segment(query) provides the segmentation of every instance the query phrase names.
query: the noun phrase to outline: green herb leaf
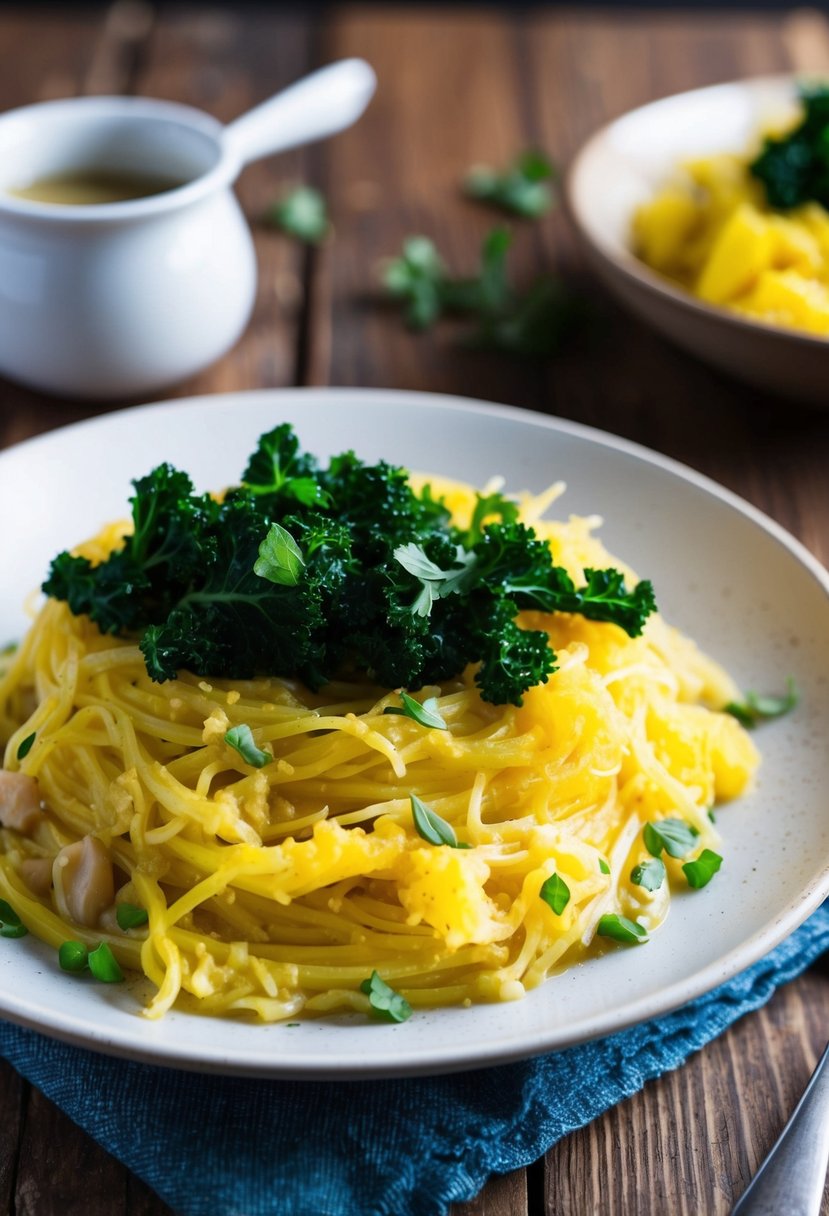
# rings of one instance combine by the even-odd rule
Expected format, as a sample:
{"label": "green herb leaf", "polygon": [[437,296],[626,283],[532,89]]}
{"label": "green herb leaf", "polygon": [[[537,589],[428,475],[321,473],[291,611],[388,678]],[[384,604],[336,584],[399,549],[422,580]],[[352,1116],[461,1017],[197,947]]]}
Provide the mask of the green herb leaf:
{"label": "green herb leaf", "polygon": [[116,921],[122,930],[127,931],[147,924],[149,919],[148,913],[145,908],[125,902],[116,905]]}
{"label": "green herb leaf", "polygon": [[18,761],[23,760],[29,753],[36,738],[36,732],[33,732],[22,740],[17,750],[17,757]]}
{"label": "green herb leaf", "polygon": [[410,795],[413,820],[415,828],[419,835],[429,843],[440,846],[445,845],[453,848],[466,849],[470,847],[467,843],[459,843],[453,827],[432,810],[415,795]]}
{"label": "green herb leaf", "polygon": [[600,918],[597,930],[597,936],[607,937],[626,944],[641,944],[649,940],[647,929],[639,923],[617,914],[606,914]]}
{"label": "green herb leaf", "polygon": [[301,578],[304,562],[302,552],[291,534],[278,523],[273,523],[259,547],[258,558],[253,567],[255,574],[275,584],[286,586],[296,586]]}
{"label": "green herb leaf", "polygon": [[721,856],[706,847],[697,858],[682,865],[682,869],[690,887],[697,889],[705,887],[721,867],[723,860]]}
{"label": "green herb leaf", "polygon": [[667,818],[654,823],[647,823],[644,828],[643,837],[646,848],[655,857],[660,857],[663,848],[672,859],[686,856],[695,846],[696,839],[699,835],[698,830],[686,821],[678,818]]}
{"label": "green herb leaf", "polygon": [[401,255],[388,261],[384,269],[383,280],[386,290],[406,304],[406,316],[409,326],[414,329],[426,329],[435,322],[444,310],[443,291],[447,277],[445,266],[433,242],[424,236],[411,236],[404,241]]}
{"label": "green herb leaf", "polygon": [[571,893],[567,883],[555,872],[544,881],[540,889],[540,896],[556,915],[561,915],[571,898]]}
{"label": "green herb leaf", "polygon": [[608,864],[603,858],[599,858],[599,869],[602,874],[609,875],[611,872],[610,866]]}
{"label": "green herb leaf", "polygon": [[553,164],[542,152],[528,151],[521,155],[512,166],[502,172],[497,172],[486,166],[477,166],[470,170],[465,181],[465,191],[471,198],[491,204],[511,213],[526,218],[538,218],[549,212],[553,205],[553,193],[549,183],[554,174]]}
{"label": "green herb leaf", "polygon": [[393,555],[396,561],[421,584],[421,590],[411,607],[412,613],[419,616],[430,616],[434,602],[453,593],[460,593],[468,582],[475,564],[475,554],[464,551],[461,546],[456,546],[456,563],[448,570],[442,569],[427,556],[421,545],[411,542],[395,549]]}
{"label": "green herb leaf", "polygon": [[27,935],[28,931],[17,913],[6,900],[0,899],[0,937],[14,939]]}
{"label": "green herb leaf", "polygon": [[78,941],[71,940],[61,943],[58,953],[60,967],[65,971],[78,973],[86,970],[88,963],[89,951],[85,944]]}
{"label": "green herb leaf", "polygon": [[395,1023],[401,1023],[407,1020],[412,1014],[412,1008],[406,999],[392,989],[380,976],[375,969],[370,978],[362,982],[360,986],[361,991],[368,996],[372,1008],[383,1017]]}
{"label": "green herb leaf", "polygon": [[518,522],[518,505],[497,492],[486,495],[476,494],[476,502],[468,532],[468,544],[470,548],[479,543],[483,537],[484,522],[496,515],[501,523],[512,524]]}
{"label": "green herb leaf", "polygon": [[658,856],[633,867],[630,877],[632,882],[650,892],[657,890],[661,887],[666,877],[666,869],[663,861]]}
{"label": "green herb leaf", "polygon": [[261,768],[273,761],[273,755],[269,752],[261,749],[256,745],[250,727],[245,723],[228,729],[224,737],[226,743],[240,754],[246,763],[256,768]]}
{"label": "green herb leaf", "polygon": [[761,721],[779,717],[791,711],[798,704],[799,694],[794,679],[789,676],[786,694],[779,696],[771,696],[747,692],[743,702],[729,702],[723,711],[733,715],[745,728],[752,729]]}
{"label": "green herb leaf", "polygon": [[397,715],[408,717],[424,727],[443,730],[448,730],[446,722],[437,709],[437,698],[429,698],[421,703],[404,691],[400,691],[401,707],[389,706],[384,708],[384,714]]}
{"label": "green herb leaf", "polygon": [[301,184],[287,193],[272,206],[267,214],[269,221],[287,234],[307,243],[318,244],[327,235],[329,224],[324,196],[318,190]]}
{"label": "green herb leaf", "polygon": [[88,959],[88,965],[92,974],[97,980],[107,983],[121,982],[124,978],[123,973],[109,946],[106,942],[101,942],[97,948],[89,952]]}

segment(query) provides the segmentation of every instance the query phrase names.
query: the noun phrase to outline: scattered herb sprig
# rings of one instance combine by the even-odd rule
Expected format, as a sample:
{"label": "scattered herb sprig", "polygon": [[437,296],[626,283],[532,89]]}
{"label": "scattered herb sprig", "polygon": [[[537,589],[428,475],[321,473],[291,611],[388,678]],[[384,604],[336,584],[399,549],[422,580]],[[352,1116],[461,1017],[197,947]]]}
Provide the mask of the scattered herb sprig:
{"label": "scattered herb sprig", "polygon": [[102,941],[94,950],[89,950],[84,943],[72,940],[61,944],[58,952],[59,964],[64,971],[75,973],[80,973],[88,969],[98,982],[115,983],[124,981],[124,975],[108,943]]}
{"label": "scattered herb sprig", "polygon": [[467,174],[464,184],[465,193],[473,199],[490,204],[514,215],[534,219],[542,217],[552,209],[554,198],[551,183],[555,176],[555,170],[551,161],[544,153],[534,150],[523,152],[506,170],[497,171],[486,165],[474,166]]}
{"label": "scattered herb sprig", "polygon": [[17,749],[17,760],[22,761],[29,753],[36,739],[36,732],[32,732],[22,740]]}
{"label": "scattered herb sprig", "polygon": [[773,696],[747,692],[742,702],[729,702],[725,707],[725,711],[734,717],[746,728],[752,729],[762,721],[779,717],[791,711],[798,704],[799,694],[794,678],[788,677],[786,693],[781,696]]}
{"label": "scattered herb sprig", "polygon": [[[611,623],[637,637],[655,606],[653,588],[646,580],[629,589],[620,571],[588,569],[580,587],[553,560],[549,544],[515,519],[515,505],[500,496],[483,497],[470,529],[458,528],[428,487],[415,494],[404,471],[383,462],[365,465],[351,452],[334,457],[325,468],[304,452],[290,426],[282,425],[262,436],[244,471],[242,484],[218,499],[195,493],[188,475],[164,464],[133,483],[133,533],[99,565],[64,551],[53,562],[43,588],[49,596],[66,601],[73,613],[88,615],[103,632],[137,637],[151,678],[163,682],[184,668],[198,675],[243,679],[262,674],[300,679],[315,690],[345,670],[360,671],[385,687],[415,689],[458,676],[469,663],[479,663],[475,681],[487,702],[520,704],[525,690],[547,680],[556,663],[547,632],[520,628],[515,619],[521,609],[568,612]],[[257,768],[270,760],[240,725],[227,733],[225,741]]]}
{"label": "scattered herb sprig", "polygon": [[433,242],[425,236],[411,236],[404,241],[401,255],[385,263],[383,282],[388,293],[403,303],[407,322],[412,329],[421,330],[428,328],[444,315],[453,315],[475,321],[463,340],[469,346],[498,350],[520,356],[544,357],[557,352],[563,339],[579,320],[581,305],[557,278],[549,275],[540,277],[524,292],[517,291],[511,284],[507,270],[507,254],[513,238],[507,229],[497,226],[485,237],[481,249],[479,271],[471,278],[453,278]]}
{"label": "scattered herb sprig", "polygon": [[311,244],[316,244],[323,240],[329,229],[329,223],[325,198],[319,191],[306,185],[300,185],[289,190],[270,207],[266,217],[269,223],[301,241]]}
{"label": "scattered herb sprig", "polygon": [[19,938],[27,935],[28,931],[18,914],[6,900],[0,898],[0,937],[9,938]]}
{"label": "scattered herb sprig", "polygon": [[454,828],[413,793],[410,797],[413,823],[418,834],[426,841],[437,846],[446,846],[456,849],[470,849],[469,845],[458,841]]}
{"label": "scattered herb sprig", "polygon": [[402,1023],[412,1016],[412,1008],[408,1001],[388,985],[380,976],[375,969],[370,978],[361,983],[360,988],[363,993],[368,996],[371,1007],[380,1016],[386,1020],[396,1023]]}
{"label": "scattered herb sprig", "polygon": [[383,711],[385,715],[398,715],[407,717],[425,728],[448,730],[447,723],[438,710],[436,698],[428,698],[421,703],[404,691],[400,691],[401,706],[386,706]]}

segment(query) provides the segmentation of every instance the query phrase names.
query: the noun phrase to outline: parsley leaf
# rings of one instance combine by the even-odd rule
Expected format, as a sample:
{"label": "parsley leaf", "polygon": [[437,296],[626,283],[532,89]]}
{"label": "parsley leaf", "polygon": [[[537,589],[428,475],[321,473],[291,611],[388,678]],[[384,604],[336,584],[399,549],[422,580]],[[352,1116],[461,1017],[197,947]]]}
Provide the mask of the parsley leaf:
{"label": "parsley leaf", "polygon": [[661,887],[666,877],[666,869],[663,861],[657,856],[633,867],[630,877],[632,882],[650,892],[657,890]]}
{"label": "parsley leaf", "polygon": [[469,845],[465,843],[459,843],[453,827],[443,819],[416,796],[412,794],[410,798],[414,826],[419,835],[428,842],[434,845],[441,846],[445,845],[457,849],[469,849]]}
{"label": "parsley leaf", "polygon": [[643,832],[644,843],[649,852],[656,858],[660,857],[663,850],[672,858],[680,858],[686,856],[695,846],[696,839],[699,835],[698,830],[686,821],[678,818],[666,818],[654,823],[646,823]]}
{"label": "parsley leaf", "polygon": [[719,870],[723,860],[720,855],[706,848],[701,853],[698,858],[683,864],[682,869],[691,888],[699,889],[705,887]]}
{"label": "parsley leaf", "polygon": [[475,166],[468,173],[465,183],[465,191],[471,198],[491,204],[513,214],[528,218],[539,218],[551,210],[554,201],[552,189],[549,183],[555,172],[552,163],[543,153],[531,150],[524,153],[506,170],[500,173],[486,166]]}
{"label": "parsley leaf", "polygon": [[437,709],[437,698],[428,698],[422,704],[412,697],[406,691],[400,691],[401,707],[389,706],[384,708],[384,714],[406,716],[424,727],[444,730],[448,729],[446,722]]}
{"label": "parsley leaf", "polygon": [[61,970],[78,973],[87,969],[89,952],[84,943],[72,939],[61,943],[58,953],[59,963]]}
{"label": "parsley leaf", "polygon": [[460,545],[456,547],[455,564],[447,571],[430,560],[420,545],[411,542],[395,549],[393,555],[396,561],[421,584],[421,590],[411,607],[411,612],[422,617],[430,615],[434,602],[450,594],[460,592],[475,561],[475,555],[464,551]]}
{"label": "parsley leaf", "polygon": [[259,547],[258,556],[253,568],[255,574],[275,584],[287,586],[296,586],[300,579],[304,563],[302,552],[291,534],[278,523],[273,523]]}
{"label": "parsley leaf", "polygon": [[327,234],[329,226],[325,197],[317,190],[304,184],[290,190],[272,205],[267,214],[268,221],[287,234],[307,243],[315,244],[320,242]]}
{"label": "parsley leaf", "polygon": [[0,898],[0,937],[9,938],[19,938],[27,935],[28,930],[17,913],[6,900]]}
{"label": "parsley leaf", "polygon": [[559,874],[555,873],[544,881],[539,892],[540,896],[556,915],[561,915],[571,898],[571,891]]}
{"label": "parsley leaf", "polygon": [[24,759],[30,752],[36,738],[36,732],[32,732],[22,740],[17,750],[17,760],[20,761]]}
{"label": "parsley leaf", "polygon": [[641,944],[649,940],[648,930],[638,922],[617,914],[606,914],[600,918],[596,932],[598,936],[606,937],[627,944]]}
{"label": "parsley leaf", "polygon": [[407,322],[413,330],[427,329],[445,314],[467,318],[474,323],[461,338],[467,346],[496,350],[522,357],[541,358],[555,354],[566,336],[581,323],[585,310],[580,301],[557,279],[548,275],[540,277],[525,292],[515,291],[507,271],[507,256],[512,238],[508,229],[497,227],[490,231],[482,243],[478,273],[470,278],[456,278],[452,276],[432,241],[422,236],[408,237],[401,255],[387,262],[383,274],[383,282],[387,292],[405,304]]}
{"label": "parsley leaf", "polygon": [[125,902],[116,905],[116,920],[120,928],[125,931],[146,925],[149,919],[147,909]]}
{"label": "parsley leaf", "polygon": [[229,729],[224,736],[225,742],[231,747],[236,750],[245,762],[256,768],[261,768],[273,761],[274,757],[270,752],[260,749],[255,743],[250,727],[246,724],[241,724]]}
{"label": "parsley leaf", "polygon": [[745,728],[753,729],[759,722],[781,716],[791,711],[798,704],[799,694],[794,679],[789,676],[786,694],[779,696],[771,696],[747,692],[743,702],[729,702],[723,711],[735,717]]}
{"label": "parsley leaf", "polygon": [[375,969],[369,979],[363,981],[360,986],[360,990],[368,997],[372,1009],[388,1020],[398,1024],[408,1020],[412,1013],[412,1008],[406,999],[390,987],[380,976]]}
{"label": "parsley leaf", "polygon": [[101,982],[110,983],[122,982],[124,978],[123,973],[108,943],[102,942],[93,950],[89,951],[87,962],[90,971],[94,977]]}
{"label": "parsley leaf", "polygon": [[601,873],[608,876],[611,872],[610,867],[606,861],[602,857],[599,860],[599,868]]}

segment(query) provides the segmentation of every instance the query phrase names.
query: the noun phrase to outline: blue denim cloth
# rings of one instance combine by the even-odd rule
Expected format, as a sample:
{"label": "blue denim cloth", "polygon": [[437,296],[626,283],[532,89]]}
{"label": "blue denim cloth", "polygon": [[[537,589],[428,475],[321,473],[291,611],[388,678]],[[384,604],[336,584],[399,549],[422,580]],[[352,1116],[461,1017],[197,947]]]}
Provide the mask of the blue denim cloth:
{"label": "blue denim cloth", "polygon": [[0,1021],[0,1053],[100,1143],[143,1178],[182,1216],[441,1216],[452,1202],[472,1199],[491,1174],[512,1171],[540,1157],[554,1142],[641,1088],[646,1081],[678,1065],[745,1013],[764,1004],[778,986],[795,976],[829,946],[829,903],[767,957],[710,994],[668,1015],[600,1040],[520,1063],[449,1076],[386,1081],[321,1083],[248,1080],[188,1074],[109,1058],[56,1042]]}

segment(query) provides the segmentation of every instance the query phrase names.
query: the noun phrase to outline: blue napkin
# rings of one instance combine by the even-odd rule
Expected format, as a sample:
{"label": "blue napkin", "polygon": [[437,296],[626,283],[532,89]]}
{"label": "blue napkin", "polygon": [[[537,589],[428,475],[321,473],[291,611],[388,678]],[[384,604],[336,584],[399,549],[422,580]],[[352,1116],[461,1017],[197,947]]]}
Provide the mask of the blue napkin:
{"label": "blue napkin", "polygon": [[795,976],[829,946],[829,902],[769,956],[713,992],[671,1014],[604,1039],[520,1063],[446,1077],[386,1081],[323,1083],[264,1081],[195,1075],[108,1058],[56,1042],[0,1021],[0,1053],[101,1144],[153,1187],[182,1216],[442,1216],[452,1202],[472,1199],[491,1174],[511,1171],[538,1159],[554,1142],[641,1088],[645,1082],[678,1065],[743,1014],[764,1004],[778,986]]}

